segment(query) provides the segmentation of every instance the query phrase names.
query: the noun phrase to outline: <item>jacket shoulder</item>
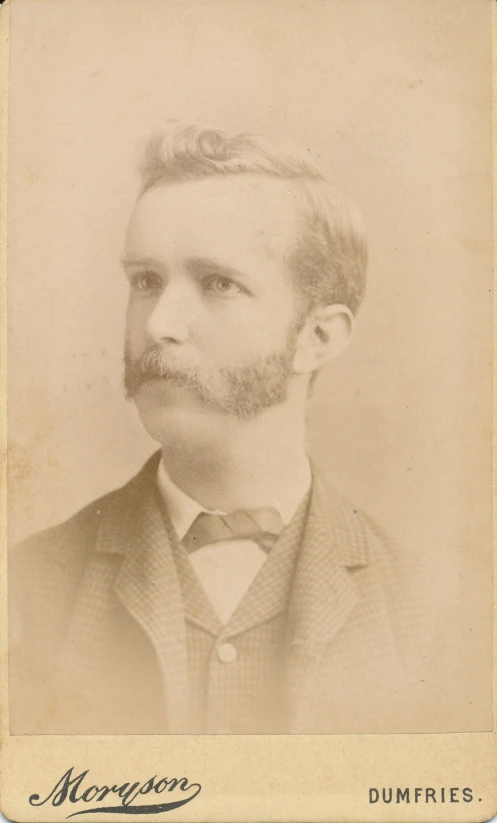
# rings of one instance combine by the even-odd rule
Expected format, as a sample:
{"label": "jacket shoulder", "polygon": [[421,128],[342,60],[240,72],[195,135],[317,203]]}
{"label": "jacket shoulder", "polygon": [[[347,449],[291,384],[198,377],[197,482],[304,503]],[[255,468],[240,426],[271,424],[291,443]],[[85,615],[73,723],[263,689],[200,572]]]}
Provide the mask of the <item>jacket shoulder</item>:
{"label": "jacket shoulder", "polygon": [[75,514],[65,521],[28,537],[11,549],[14,558],[21,560],[23,556],[31,561],[38,556],[46,559],[54,553],[72,554],[73,557],[86,554],[93,547],[102,512],[122,504],[123,489],[118,489],[103,496],[93,501]]}
{"label": "jacket shoulder", "polygon": [[155,460],[150,460],[140,472],[123,486],[108,493],[93,501],[64,522],[32,535],[10,549],[9,556],[9,588],[14,592],[38,589],[44,580],[53,591],[70,589],[76,586],[82,574],[88,557],[94,548],[100,524],[109,514],[129,512],[135,500],[139,498],[144,481],[149,481]]}
{"label": "jacket shoulder", "polygon": [[88,557],[94,547],[101,513],[108,505],[116,505],[119,499],[119,492],[113,492],[94,501],[66,521],[29,537],[9,550],[9,602],[15,614],[18,609],[32,611],[38,602],[45,604],[44,608],[51,608],[55,602],[60,605],[71,600],[74,596],[84,571]]}
{"label": "jacket shoulder", "polygon": [[335,534],[343,555],[344,565],[351,569],[361,567],[371,562],[374,563],[382,560],[387,563],[398,564],[401,553],[397,542],[383,525],[381,524],[366,511],[354,503],[337,488],[334,480],[327,471],[320,470],[317,476],[322,490],[326,508],[326,515],[332,530]]}
{"label": "jacket shoulder", "polygon": [[424,581],[423,570],[418,558],[406,541],[400,541],[396,535],[381,524],[369,513],[353,503],[339,492],[330,478],[325,474],[321,476],[325,485],[330,522],[337,538],[336,542],[341,550],[343,561],[359,587],[369,596],[380,591],[391,609],[405,612],[415,604],[421,605],[424,597]]}

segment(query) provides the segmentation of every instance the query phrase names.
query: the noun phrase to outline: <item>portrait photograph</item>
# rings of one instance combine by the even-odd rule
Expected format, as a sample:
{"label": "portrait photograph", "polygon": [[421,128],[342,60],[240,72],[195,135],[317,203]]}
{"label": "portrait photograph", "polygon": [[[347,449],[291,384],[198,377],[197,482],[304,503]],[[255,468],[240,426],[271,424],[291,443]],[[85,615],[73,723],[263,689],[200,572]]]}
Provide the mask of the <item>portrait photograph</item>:
{"label": "portrait photograph", "polygon": [[[314,0],[305,4],[291,0],[10,0],[8,12],[7,104],[3,120],[5,225],[3,230],[6,456],[4,736],[12,753],[7,772],[26,795],[16,806],[22,820],[62,819],[75,812],[111,821],[140,801],[117,788],[136,774],[143,794],[166,790],[167,819],[254,820],[258,809],[249,780],[267,760],[262,792],[275,801],[277,750],[292,761],[287,775],[321,751],[351,776],[365,761],[348,753],[360,741],[392,762],[388,779],[366,778],[356,805],[335,807],[318,767],[309,792],[325,820],[375,819],[476,820],[495,802],[495,784],[480,791],[475,772],[424,774],[421,753],[393,757],[396,746],[424,746],[439,765],[446,747],[493,740],[493,275],[492,4],[486,0]],[[202,806],[202,797],[175,813],[172,778],[214,768],[214,753],[200,767],[186,754],[195,743],[219,754],[226,779],[247,770],[226,806]],[[310,807],[295,805],[295,812],[261,805],[267,820],[305,820]],[[48,765],[21,778],[20,763],[33,748]],[[120,763],[103,752],[121,752],[129,774],[112,776]],[[243,817],[240,797],[251,795],[250,818]],[[160,764],[140,770],[160,746]]]}

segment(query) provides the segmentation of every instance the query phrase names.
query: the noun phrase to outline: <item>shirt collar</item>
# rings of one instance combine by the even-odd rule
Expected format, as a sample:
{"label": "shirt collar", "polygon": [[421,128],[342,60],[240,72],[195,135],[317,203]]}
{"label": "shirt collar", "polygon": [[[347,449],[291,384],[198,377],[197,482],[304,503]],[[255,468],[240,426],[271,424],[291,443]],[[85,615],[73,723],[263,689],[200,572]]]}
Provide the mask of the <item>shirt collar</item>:
{"label": "shirt collar", "polygon": [[[203,512],[210,514],[218,514],[222,515],[227,513],[217,510],[211,510],[202,506],[177,486],[167,473],[163,460],[161,459],[158,466],[157,479],[159,491],[167,507],[168,514],[178,537],[182,540],[199,514]],[[285,498],[279,497],[267,503],[268,507],[275,508],[279,513],[285,526],[290,522],[301,502],[309,490],[311,483],[311,470],[308,462],[306,468],[292,495]]]}

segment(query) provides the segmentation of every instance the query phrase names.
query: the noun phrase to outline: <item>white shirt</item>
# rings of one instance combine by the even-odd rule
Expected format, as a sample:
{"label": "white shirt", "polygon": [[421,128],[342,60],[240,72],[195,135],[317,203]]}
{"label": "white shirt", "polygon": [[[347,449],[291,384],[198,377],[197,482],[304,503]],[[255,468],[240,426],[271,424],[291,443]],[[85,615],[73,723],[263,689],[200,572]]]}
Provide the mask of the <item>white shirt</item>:
{"label": "white shirt", "polygon": [[[213,607],[222,623],[226,623],[233,613],[267,558],[267,554],[253,541],[246,539],[234,539],[206,545],[189,554],[189,559]],[[227,512],[209,510],[198,503],[177,486],[168,475],[162,459],[159,464],[157,479],[160,492],[166,504],[168,513],[178,537],[182,540],[199,514],[203,512],[222,515]],[[268,502],[267,506],[278,511],[285,525],[289,523],[309,489],[311,484],[311,470],[308,462],[293,493],[285,498],[279,497]]]}

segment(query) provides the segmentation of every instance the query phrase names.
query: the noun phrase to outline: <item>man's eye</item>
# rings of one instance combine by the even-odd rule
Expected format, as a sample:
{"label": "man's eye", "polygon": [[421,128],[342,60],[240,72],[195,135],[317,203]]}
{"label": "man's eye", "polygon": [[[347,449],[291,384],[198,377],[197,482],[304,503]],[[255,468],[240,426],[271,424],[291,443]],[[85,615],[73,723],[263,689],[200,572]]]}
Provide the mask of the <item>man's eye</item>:
{"label": "man's eye", "polygon": [[131,280],[131,286],[134,291],[145,292],[155,291],[161,288],[162,284],[160,278],[152,272],[143,272],[133,276]]}
{"label": "man's eye", "polygon": [[205,285],[208,290],[217,294],[224,295],[233,295],[241,293],[243,290],[232,280],[227,277],[219,275],[214,275],[207,278],[205,282]]}

